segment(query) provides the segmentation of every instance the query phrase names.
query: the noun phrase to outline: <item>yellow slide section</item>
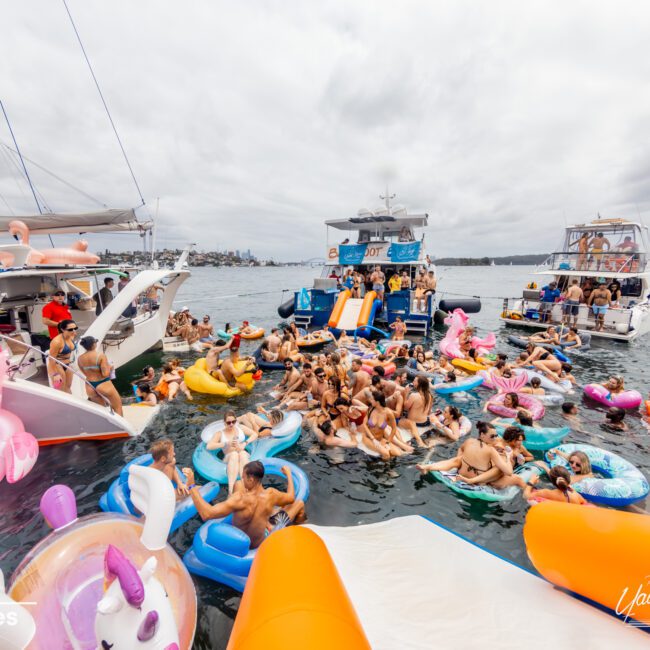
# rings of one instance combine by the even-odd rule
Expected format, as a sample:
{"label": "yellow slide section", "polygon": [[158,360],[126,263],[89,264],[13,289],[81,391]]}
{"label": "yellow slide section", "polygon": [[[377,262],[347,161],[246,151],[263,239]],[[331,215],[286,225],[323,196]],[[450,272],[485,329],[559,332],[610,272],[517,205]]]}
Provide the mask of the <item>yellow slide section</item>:
{"label": "yellow slide section", "polygon": [[293,526],[274,533],[261,545],[253,563],[228,645],[228,650],[285,650],[293,648],[304,650],[369,650],[370,646],[356,613],[325,544],[317,534],[305,527]]}

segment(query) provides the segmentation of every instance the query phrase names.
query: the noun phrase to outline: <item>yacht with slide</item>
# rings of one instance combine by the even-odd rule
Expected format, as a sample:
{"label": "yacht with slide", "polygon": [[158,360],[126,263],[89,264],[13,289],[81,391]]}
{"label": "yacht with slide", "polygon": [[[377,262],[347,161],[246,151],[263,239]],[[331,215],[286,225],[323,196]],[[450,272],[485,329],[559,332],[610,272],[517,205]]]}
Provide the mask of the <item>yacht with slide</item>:
{"label": "yacht with slide", "polygon": [[[540,328],[563,321],[562,302],[552,305],[549,319],[541,317],[540,287],[555,279],[560,290],[564,290],[576,277],[582,288],[588,290],[597,282],[603,282],[608,285],[615,281],[620,285],[621,295],[619,302],[609,308],[605,316],[604,329],[600,331],[595,330],[595,319],[590,306],[585,303],[579,306],[578,327],[583,330],[589,330],[593,337],[624,341],[630,341],[650,331],[650,270],[647,257],[649,240],[647,227],[639,222],[616,218],[608,219],[599,218],[589,223],[577,224],[566,228],[563,241],[557,252],[552,253],[538,270],[536,275],[549,277],[538,287],[536,282],[530,284],[524,289],[522,299],[505,299],[500,320],[511,326]],[[600,247],[601,238],[596,239],[597,244],[591,244],[593,238],[602,234],[606,242]]]}
{"label": "yacht with slide", "polygon": [[[72,365],[75,376],[71,395],[49,386],[45,363],[48,342],[47,329],[42,320],[42,310],[56,288],[65,290],[72,316],[79,328],[78,340],[83,336],[93,336],[98,340],[109,361],[117,369],[144,352],[160,344],[165,334],[168,316],[177,291],[190,274],[183,266],[190,249],[185,250],[173,269],[148,269],[136,273],[97,317],[92,298],[104,284],[104,278],[124,276],[127,269],[98,263],[33,263],[43,252],[47,258],[48,249],[36,252],[25,240],[19,243],[0,245],[0,344],[11,356],[11,366],[2,390],[2,407],[17,415],[42,445],[81,439],[105,439],[138,435],[157,413],[157,408],[125,405],[123,417],[104,407],[89,401],[86,394],[87,383],[82,373]],[[134,209],[72,215],[56,214],[18,218],[27,226],[30,235],[81,234],[103,232],[136,232],[144,236],[152,227],[152,222],[138,221]],[[8,232],[10,223],[17,217],[0,217],[0,232]],[[145,296],[153,286],[158,290],[159,302],[153,305]]]}
{"label": "yacht with slide", "polygon": [[[384,206],[373,210],[361,209],[355,217],[327,221],[327,247],[322,277],[314,280],[313,287],[298,290],[292,298],[279,307],[278,314],[285,319],[293,314],[297,326],[307,329],[327,324],[335,330],[369,336],[372,327],[384,328],[400,317],[410,333],[426,337],[436,315],[435,293],[426,294],[423,306],[416,298],[414,282],[420,270],[435,271],[425,248],[425,234],[417,232],[428,226],[428,214],[409,214],[405,207],[389,203],[394,196],[386,193]],[[394,273],[408,271],[411,288],[389,293],[387,282],[383,304],[369,286],[361,297],[353,298],[349,290],[341,287],[340,280],[348,269],[358,270],[367,277],[378,265],[388,281]],[[469,313],[480,311],[480,300],[441,301],[440,309],[450,311],[460,305]]]}

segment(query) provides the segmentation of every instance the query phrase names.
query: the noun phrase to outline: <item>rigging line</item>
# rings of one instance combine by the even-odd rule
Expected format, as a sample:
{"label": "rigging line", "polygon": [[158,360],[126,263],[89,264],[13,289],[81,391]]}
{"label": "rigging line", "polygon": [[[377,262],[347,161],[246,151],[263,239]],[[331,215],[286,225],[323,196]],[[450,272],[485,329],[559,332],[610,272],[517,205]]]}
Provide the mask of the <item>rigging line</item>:
{"label": "rigging line", "polygon": [[[43,213],[41,206],[37,198],[33,184],[26,167],[16,139],[3,103],[0,99],[0,108],[1,108],[8,126],[15,147],[21,162],[23,170],[28,182],[38,209],[41,216]],[[54,248],[54,243],[50,234],[47,235],[51,244]]]}
{"label": "rigging line", "polygon": [[[15,159],[16,156],[19,158],[18,153],[13,150],[2,143],[7,148],[1,150],[4,157],[8,161],[8,165],[15,167],[18,173],[19,178],[22,178],[24,175],[21,169],[21,167]],[[37,195],[43,208],[46,213],[52,213],[53,212],[49,203],[45,198],[41,190],[35,186],[34,186],[33,190]],[[22,190],[22,186],[16,181],[16,183],[21,190],[21,194],[26,198],[26,193]],[[29,162],[28,157],[23,157],[23,159]],[[15,156],[10,155],[9,151],[17,155]],[[42,210],[40,214],[43,214]]]}
{"label": "rigging line", "polygon": [[[28,199],[22,184],[18,181],[22,179],[22,175],[20,171],[20,168],[13,157],[10,157],[8,153],[4,149],[0,149],[3,159],[6,164],[12,179],[23,198]],[[18,169],[18,177],[16,174],[14,167]]]}
{"label": "rigging line", "polygon": [[105,99],[85,49],[74,21],[67,4],[66,0],[62,0],[63,3],[78,41],[96,87],[109,120],[117,140],[130,173],[143,205],[145,205],[145,201],[125,150],[109,110]]}
{"label": "rigging line", "polygon": [[[46,168],[24,155],[24,159],[31,164],[68,187],[74,190],[83,196],[103,207],[108,208],[107,204],[106,204],[85,192]],[[10,152],[16,154],[17,152],[5,143],[0,141],[0,144]]]}
{"label": "rigging line", "polygon": [[9,203],[7,201],[5,197],[0,193],[0,198],[6,206],[12,216],[15,216],[15,214]]}

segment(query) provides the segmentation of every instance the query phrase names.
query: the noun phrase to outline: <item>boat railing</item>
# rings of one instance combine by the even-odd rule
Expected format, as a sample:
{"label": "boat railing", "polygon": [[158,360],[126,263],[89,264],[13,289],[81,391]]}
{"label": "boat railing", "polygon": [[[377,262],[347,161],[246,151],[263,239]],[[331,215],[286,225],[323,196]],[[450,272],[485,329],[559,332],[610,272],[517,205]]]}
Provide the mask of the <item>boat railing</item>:
{"label": "boat railing", "polygon": [[612,251],[582,253],[573,251],[552,252],[542,265],[559,272],[564,270],[581,271],[600,271],[621,274],[636,273],[644,271],[646,266],[646,257],[645,253],[612,250]]}
{"label": "boat railing", "polygon": [[[0,339],[5,341],[9,347],[9,340],[15,345],[26,348],[20,360],[16,363],[9,366],[7,374],[9,381],[15,381],[15,375],[23,369],[27,364],[25,363],[30,351],[34,352],[45,358],[46,361],[50,357],[49,352],[45,352],[41,349],[32,345],[6,335],[0,334]],[[65,363],[57,359],[53,359],[55,363],[70,371],[77,377],[99,397],[100,397],[113,415],[114,411],[109,400],[94,387],[80,371]]]}

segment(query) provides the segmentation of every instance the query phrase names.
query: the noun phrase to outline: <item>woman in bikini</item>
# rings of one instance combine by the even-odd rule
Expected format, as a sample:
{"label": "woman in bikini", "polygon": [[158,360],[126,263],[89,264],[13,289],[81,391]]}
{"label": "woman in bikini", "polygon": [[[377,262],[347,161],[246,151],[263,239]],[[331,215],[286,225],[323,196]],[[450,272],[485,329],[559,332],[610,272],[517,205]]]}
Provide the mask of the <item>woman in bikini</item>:
{"label": "woman in bikini", "polygon": [[404,410],[408,415],[400,420],[400,424],[404,429],[408,429],[411,434],[416,440],[420,447],[428,447],[422,439],[422,435],[433,428],[430,417],[433,405],[433,397],[430,391],[430,383],[428,378],[423,375],[418,375],[415,379],[413,383],[414,390],[408,397],[404,406]]}
{"label": "woman in bikini", "polygon": [[398,457],[411,452],[410,446],[403,442],[398,435],[396,420],[391,410],[387,408],[384,394],[379,391],[373,391],[370,401],[370,407],[368,411],[366,421],[359,426],[362,436],[362,441],[365,446],[378,452],[384,460],[388,460],[392,457]]}
{"label": "woman in bikini", "polygon": [[106,407],[106,400],[102,396],[108,400],[112,409],[119,415],[123,415],[121,398],[111,380],[113,369],[106,356],[97,349],[98,339],[88,336],[80,340],[81,346],[87,351],[79,356],[77,363],[90,385],[86,385],[86,392],[90,401]]}
{"label": "woman in bikini", "polygon": [[586,505],[586,500],[571,487],[571,478],[569,473],[564,467],[556,466],[549,471],[548,476],[555,489],[533,489],[539,480],[539,476],[532,476],[524,489],[523,496],[525,500],[533,500],[537,499],[557,501],[580,505]]}
{"label": "woman in bikini", "polygon": [[167,363],[163,367],[162,375],[154,390],[159,394],[161,398],[171,401],[176,397],[179,391],[182,391],[191,402],[193,398],[180,373],[173,367],[171,363]]}
{"label": "woman in bikini", "polygon": [[388,328],[394,331],[391,337],[392,340],[403,340],[406,332],[406,326],[401,317],[397,316],[395,320]]}
{"label": "woman in bikini", "polygon": [[58,323],[57,327],[59,334],[51,340],[47,362],[47,369],[51,385],[56,389],[64,392],[71,393],[71,386],[74,375],[71,369],[65,367],[57,362],[65,363],[68,367],[74,360],[74,356],[77,349],[77,343],[75,339],[79,328],[73,320],[65,319]]}
{"label": "woman in bikini", "polygon": [[339,412],[339,416],[333,421],[334,429],[344,428],[355,432],[363,423],[366,417],[368,411],[368,407],[358,400],[350,400],[343,397],[339,397],[334,404]]}
{"label": "woman in bikini", "polygon": [[[284,415],[282,411],[278,409],[272,409],[268,411],[262,406],[258,406],[258,414],[251,412],[247,412],[238,418],[238,422],[256,433],[259,438],[268,437],[272,435],[272,428],[281,423],[284,419]],[[261,417],[262,414],[266,417]]]}
{"label": "woman in bikini", "polygon": [[455,473],[457,480],[470,484],[487,483],[498,489],[514,483],[522,488],[525,484],[521,478],[513,475],[513,468],[508,455],[501,455],[495,446],[498,438],[497,432],[486,422],[481,421],[477,423],[478,438],[471,438],[465,441],[459,449],[456,457],[435,463],[415,466],[422,474],[432,471],[448,472]]}
{"label": "woman in bikini", "polygon": [[206,449],[211,451],[222,450],[227,473],[229,494],[232,494],[236,480],[242,473],[244,466],[249,462],[250,457],[245,447],[257,439],[258,434],[245,426],[238,424],[236,414],[231,410],[227,410],[224,415],[224,425],[223,429],[216,431],[213,437],[206,445]]}

